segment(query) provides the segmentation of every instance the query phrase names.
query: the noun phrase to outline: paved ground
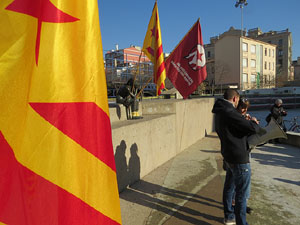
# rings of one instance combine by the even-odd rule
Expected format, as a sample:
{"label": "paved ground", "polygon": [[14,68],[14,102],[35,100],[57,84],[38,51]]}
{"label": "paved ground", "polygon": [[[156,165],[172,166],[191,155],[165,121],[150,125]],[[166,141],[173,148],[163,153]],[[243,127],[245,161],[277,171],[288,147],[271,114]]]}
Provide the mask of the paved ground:
{"label": "paved ground", "polygon": [[[207,224],[218,225],[222,224],[223,220],[222,191],[225,173],[222,169],[222,160],[219,151],[220,147],[219,140],[215,134],[212,134],[198,142],[145,177],[140,181],[128,188],[120,194],[123,225],[185,225],[190,224],[209,225]],[[249,204],[255,211],[247,217],[249,225],[286,225],[300,224],[300,179],[300,149],[282,144],[269,144],[256,148],[252,153],[252,188]]]}

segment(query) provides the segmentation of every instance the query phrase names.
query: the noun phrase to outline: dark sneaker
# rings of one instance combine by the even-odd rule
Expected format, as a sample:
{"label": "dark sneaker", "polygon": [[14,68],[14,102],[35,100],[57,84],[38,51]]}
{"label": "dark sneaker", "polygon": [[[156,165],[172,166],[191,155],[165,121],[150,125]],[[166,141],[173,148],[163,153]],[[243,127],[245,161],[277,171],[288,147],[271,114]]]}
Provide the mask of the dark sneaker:
{"label": "dark sneaker", "polygon": [[253,212],[253,209],[249,207],[247,207],[246,210],[247,213],[250,214]]}
{"label": "dark sneaker", "polygon": [[236,223],[235,219],[224,219],[224,224],[227,225],[236,225]]}

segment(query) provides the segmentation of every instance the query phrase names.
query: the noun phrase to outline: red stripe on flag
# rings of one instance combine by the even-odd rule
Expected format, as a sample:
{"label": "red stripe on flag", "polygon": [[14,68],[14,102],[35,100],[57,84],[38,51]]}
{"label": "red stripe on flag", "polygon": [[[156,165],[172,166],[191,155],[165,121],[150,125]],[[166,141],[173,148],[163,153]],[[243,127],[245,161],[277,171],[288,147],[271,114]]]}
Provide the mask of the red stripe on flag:
{"label": "red stripe on flag", "polygon": [[[159,39],[159,31],[160,30],[156,29],[156,33],[155,37],[156,39],[156,43]],[[156,24],[156,26],[157,26],[157,25]]]}
{"label": "red stripe on flag", "polygon": [[[165,64],[163,60],[157,69],[156,74],[156,82],[165,68]],[[160,46],[157,50],[157,57],[156,62],[159,63],[158,59],[161,54],[163,54],[163,49],[161,44]]]}
{"label": "red stripe on flag", "polygon": [[165,66],[164,62],[162,62],[159,67],[157,71],[157,78],[159,78],[159,77],[164,70],[165,70]]}
{"label": "red stripe on flag", "polygon": [[158,89],[158,95],[162,94],[161,93],[161,90],[165,88],[164,83],[161,83],[160,87]]}
{"label": "red stripe on flag", "polygon": [[0,191],[0,221],[6,224],[23,225],[23,224],[38,225],[65,225],[69,224],[76,225],[90,225],[92,224],[101,225],[105,224],[114,225],[120,224],[110,219],[71,194],[29,170],[18,162],[15,157],[13,151],[5,139],[1,132],[0,133]]}
{"label": "red stripe on flag", "polygon": [[156,61],[160,56],[162,53],[163,55],[163,49],[161,44],[157,50]]}
{"label": "red stripe on flag", "polygon": [[147,50],[148,51],[150,55],[154,56],[154,50],[150,47],[148,47]]}
{"label": "red stripe on flag", "polygon": [[112,169],[116,171],[112,145],[111,128],[109,116],[99,107],[94,102],[75,102],[73,103],[30,103],[31,107],[46,120],[65,134],[71,138],[92,154],[98,158]]}

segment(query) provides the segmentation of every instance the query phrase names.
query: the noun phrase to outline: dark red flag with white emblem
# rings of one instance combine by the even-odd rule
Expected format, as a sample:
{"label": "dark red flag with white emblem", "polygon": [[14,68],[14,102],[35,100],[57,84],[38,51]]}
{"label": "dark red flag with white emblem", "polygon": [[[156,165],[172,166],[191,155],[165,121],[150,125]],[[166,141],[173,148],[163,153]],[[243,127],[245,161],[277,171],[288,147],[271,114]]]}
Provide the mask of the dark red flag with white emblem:
{"label": "dark red flag with white emblem", "polygon": [[190,94],[196,90],[199,85],[207,78],[206,65],[205,52],[204,50],[201,29],[199,19],[185,36],[167,59],[165,63],[166,66],[167,76],[173,84],[175,88],[179,91],[183,98],[187,98]]}

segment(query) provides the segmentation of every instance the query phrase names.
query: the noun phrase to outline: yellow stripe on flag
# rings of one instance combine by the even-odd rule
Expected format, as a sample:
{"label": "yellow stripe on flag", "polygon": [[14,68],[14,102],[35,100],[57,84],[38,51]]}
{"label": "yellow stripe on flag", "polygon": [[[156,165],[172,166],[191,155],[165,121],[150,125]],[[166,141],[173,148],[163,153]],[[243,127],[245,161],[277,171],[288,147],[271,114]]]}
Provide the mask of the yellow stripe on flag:
{"label": "yellow stripe on flag", "polygon": [[[80,20],[70,23],[42,23],[42,27],[39,54],[39,63],[37,67],[35,64],[35,44],[37,33],[37,19],[28,15],[11,11],[4,9],[13,1],[9,0],[4,0],[1,4],[1,9],[4,13],[0,14],[0,24],[1,29],[0,36],[6,36],[6,42],[0,42],[0,73],[6,76],[1,78],[0,90],[3,91],[3,95],[14,95],[14,100],[26,97],[32,102],[96,102],[108,115],[107,93],[104,69],[101,35],[99,25],[97,1],[76,1],[76,5],[73,1],[50,1],[61,10],[79,19]],[[7,20],[11,23],[7,26]],[[91,31],[91,27],[96,29]]]}
{"label": "yellow stripe on flag", "polygon": [[[121,216],[116,174],[113,170],[85,149],[48,122],[30,107],[29,102],[46,103],[79,102],[83,103],[94,102],[108,115],[109,111],[107,100],[107,92],[102,51],[102,46],[97,1],[60,0],[42,1],[43,6],[52,7],[78,20],[70,22],[59,21],[41,22],[40,39],[37,64],[36,42],[38,35],[38,18],[30,14],[27,10],[32,9],[29,0],[25,1],[2,0],[0,4],[0,106],[0,130],[12,149],[19,163],[44,178],[72,194],[103,214],[121,224]],[[10,10],[5,9],[14,2],[18,2]],[[37,11],[37,16],[42,15],[47,8],[43,8],[43,12]],[[61,17],[51,13],[55,20],[59,20]],[[108,154],[113,154],[113,149],[107,149]],[[36,10],[40,8],[32,6]],[[86,217],[90,215],[82,215]]]}
{"label": "yellow stripe on flag", "polygon": [[28,113],[27,121],[24,127],[28,127],[31,123],[30,129],[24,130],[24,137],[22,143],[16,143],[8,136],[6,136],[8,142],[14,150],[17,160],[23,165],[34,172],[76,196],[100,212],[114,220],[121,223],[119,199],[115,172],[109,167],[102,162],[56,128],[42,118],[31,108]]}

